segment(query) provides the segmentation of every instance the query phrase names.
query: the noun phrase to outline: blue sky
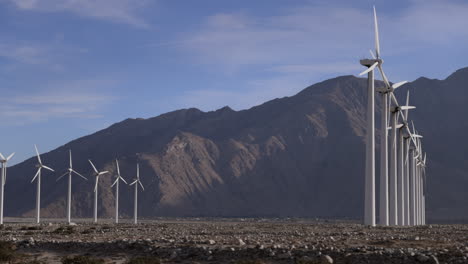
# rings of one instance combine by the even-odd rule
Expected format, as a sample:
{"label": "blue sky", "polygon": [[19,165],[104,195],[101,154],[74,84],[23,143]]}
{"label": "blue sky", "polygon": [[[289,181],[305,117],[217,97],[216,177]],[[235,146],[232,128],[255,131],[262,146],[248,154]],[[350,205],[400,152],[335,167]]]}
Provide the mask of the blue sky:
{"label": "blue sky", "polygon": [[362,70],[358,60],[367,56],[373,45],[372,5],[376,6],[379,18],[381,38],[381,52],[385,61],[384,69],[392,81],[413,80],[421,76],[442,79],[457,69],[468,66],[466,60],[468,53],[468,2],[455,0],[363,1],[263,0],[250,1],[244,0],[230,1],[208,0],[190,1],[172,0],[0,0],[0,129],[1,133],[0,150],[3,154],[17,152],[13,164],[33,155],[33,144],[37,143],[41,151],[49,151],[75,138],[89,134],[127,118],[150,117],[181,108],[196,107],[207,112],[227,105],[236,110],[245,109],[274,98],[293,95],[309,85],[335,76],[357,74]]}

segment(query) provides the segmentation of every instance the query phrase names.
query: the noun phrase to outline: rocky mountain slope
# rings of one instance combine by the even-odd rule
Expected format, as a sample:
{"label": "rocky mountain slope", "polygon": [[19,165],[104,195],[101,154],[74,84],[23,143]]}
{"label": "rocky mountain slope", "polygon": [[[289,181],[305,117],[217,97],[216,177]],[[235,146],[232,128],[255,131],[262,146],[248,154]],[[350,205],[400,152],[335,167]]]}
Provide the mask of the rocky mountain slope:
{"label": "rocky mountain slope", "polygon": [[[114,208],[114,192],[109,187],[116,172],[114,158],[119,158],[122,175],[128,179],[134,178],[137,160],[141,165],[141,176],[146,188],[139,196],[140,215],[144,217],[167,216],[255,216],[351,218],[360,219],[363,213],[365,108],[366,100],[366,80],[350,76],[343,76],[313,85],[293,96],[273,100],[247,110],[235,111],[227,107],[211,112],[203,112],[197,109],[183,109],[148,119],[128,119],[88,136],[77,139],[41,156],[44,162],[57,170],[56,174],[46,172],[43,176],[42,214],[46,217],[63,217],[65,213],[66,181],[55,182],[56,177],[65,171],[68,164],[68,150],[73,149],[75,169],[90,177],[89,181],[74,178],[73,213],[74,217],[88,217],[92,215],[93,188],[94,180],[87,159],[91,159],[100,168],[111,171],[112,176],[104,176],[99,187],[99,213],[101,217],[112,217]],[[468,123],[466,116],[468,69],[461,69],[445,80],[419,79],[400,88],[398,96],[406,96],[406,89],[412,89],[411,101],[418,107],[410,114],[424,137],[424,146],[428,153],[428,221],[468,221],[468,176],[465,171],[468,163],[465,159],[468,141],[464,136]],[[33,215],[35,202],[35,184],[30,184],[37,160],[33,157],[9,169],[6,193],[6,216]],[[133,188],[121,187],[121,211],[124,216],[132,214]]]}

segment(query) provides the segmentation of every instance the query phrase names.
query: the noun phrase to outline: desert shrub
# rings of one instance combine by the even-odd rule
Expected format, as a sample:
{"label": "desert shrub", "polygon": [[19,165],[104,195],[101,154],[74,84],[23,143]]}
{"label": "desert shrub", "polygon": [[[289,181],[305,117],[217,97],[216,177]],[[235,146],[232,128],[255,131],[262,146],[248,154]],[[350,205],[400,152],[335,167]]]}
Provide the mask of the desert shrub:
{"label": "desert shrub", "polygon": [[75,233],[75,230],[73,226],[64,226],[66,227],[60,226],[62,227],[59,227],[52,232],[52,233],[56,234],[60,234],[69,235]]}
{"label": "desert shrub", "polygon": [[87,256],[76,256],[72,257],[67,257],[63,259],[62,258],[62,263],[65,264],[103,264],[104,262],[104,260]]}
{"label": "desert shrub", "polygon": [[236,264],[264,264],[266,263],[260,260],[239,260],[241,261],[237,261]]}
{"label": "desert shrub", "polygon": [[15,247],[14,244],[10,243],[11,242],[0,241],[0,262],[10,262],[18,257],[15,251]]}
{"label": "desert shrub", "polygon": [[126,262],[126,264],[159,264],[161,263],[159,259],[160,258],[150,256],[146,256],[144,257],[135,257]]}

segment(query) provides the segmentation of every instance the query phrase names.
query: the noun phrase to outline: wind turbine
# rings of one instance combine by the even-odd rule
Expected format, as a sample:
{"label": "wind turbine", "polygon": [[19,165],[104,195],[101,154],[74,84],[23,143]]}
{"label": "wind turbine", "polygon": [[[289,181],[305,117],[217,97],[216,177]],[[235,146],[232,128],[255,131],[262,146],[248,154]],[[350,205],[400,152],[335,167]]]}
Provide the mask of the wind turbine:
{"label": "wind turbine", "polygon": [[40,204],[41,184],[41,171],[43,168],[50,171],[54,172],[55,171],[51,168],[44,165],[43,164],[41,160],[39,152],[36,145],[34,145],[35,149],[37,155],[38,163],[36,166],[38,169],[35,175],[31,181],[31,184],[37,177],[37,185],[36,204],[36,223],[40,223]]}
{"label": "wind turbine", "polygon": [[69,225],[71,222],[71,199],[72,179],[72,174],[74,174],[86,180],[88,179],[79,173],[74,170],[72,164],[72,153],[70,149],[69,151],[69,165],[68,172],[66,172],[57,179],[56,181],[59,181],[60,179],[68,174],[68,186],[67,205],[67,221]]}
{"label": "wind turbine", "polygon": [[417,165],[419,165],[421,169],[421,179],[422,183],[421,184],[421,224],[425,225],[426,224],[425,215],[425,208],[426,180],[426,174],[425,170],[426,166],[426,154],[425,152],[424,157]]}
{"label": "wind turbine", "polygon": [[367,74],[368,76],[367,99],[367,109],[366,118],[367,122],[366,133],[366,142],[365,189],[364,221],[365,225],[375,226],[375,113],[374,115],[375,107],[375,97],[374,93],[375,89],[374,84],[374,69],[383,62],[380,58],[380,49],[378,28],[376,12],[374,6],[374,19],[375,41],[375,51],[377,56],[372,59],[366,59],[360,60],[360,64],[369,68],[359,74],[361,76]]}
{"label": "wind turbine", "polygon": [[98,193],[98,188],[99,176],[103,175],[108,173],[108,171],[104,171],[100,172],[96,169],[95,165],[93,164],[91,160],[88,160],[92,167],[95,173],[94,174],[95,178],[94,199],[94,223],[97,223],[97,217]]}
{"label": "wind turbine", "polygon": [[404,111],[402,125],[399,129],[399,138],[398,157],[397,184],[398,220],[399,225],[407,225],[406,216],[406,206],[405,193],[406,187],[405,164],[405,135],[405,130],[407,129],[408,125],[407,119],[408,115],[408,110],[417,108],[413,106],[409,106],[409,92],[408,90],[406,104],[407,105],[399,107],[400,111]]}
{"label": "wind turbine", "polygon": [[3,220],[4,202],[4,187],[6,183],[6,182],[7,162],[13,157],[15,153],[13,153],[6,158],[0,153],[0,162],[2,165],[1,169],[2,169],[1,173],[0,190],[0,224],[3,224]]}
{"label": "wind turbine", "polygon": [[140,180],[139,173],[139,165],[137,162],[137,174],[136,178],[130,185],[130,186],[135,185],[134,202],[134,224],[137,224],[138,202],[138,186],[139,184],[144,192],[144,188]]}
{"label": "wind turbine", "polygon": [[409,190],[410,186],[409,179],[409,172],[408,155],[409,149],[410,139],[412,139],[412,135],[409,129],[408,116],[408,111],[417,108],[413,106],[409,106],[409,89],[407,92],[406,105],[400,108],[404,111],[403,118],[403,126],[404,127],[400,128],[399,146],[400,144],[398,173],[400,185],[398,189],[399,199],[399,216],[402,215],[400,221],[402,225],[409,225],[410,221],[409,210]]}
{"label": "wind turbine", "polygon": [[111,189],[114,185],[116,186],[115,207],[115,223],[118,223],[119,217],[119,182],[120,180],[124,182],[126,184],[128,184],[122,176],[121,178],[120,172],[118,160],[116,158],[117,175],[116,179],[112,185],[111,184]]}

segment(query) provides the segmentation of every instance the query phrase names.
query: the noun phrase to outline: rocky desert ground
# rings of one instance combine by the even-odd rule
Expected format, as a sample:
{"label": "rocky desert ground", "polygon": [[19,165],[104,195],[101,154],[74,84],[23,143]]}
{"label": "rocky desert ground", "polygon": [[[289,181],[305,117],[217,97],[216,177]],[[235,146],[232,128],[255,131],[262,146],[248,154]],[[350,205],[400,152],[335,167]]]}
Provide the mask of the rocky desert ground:
{"label": "rocky desert ground", "polygon": [[107,220],[96,224],[83,220],[71,225],[51,220],[45,220],[41,224],[13,221],[0,226],[0,261],[7,263],[175,263],[234,263],[238,264],[261,263],[442,263],[468,263],[468,225],[431,225],[415,227],[367,227],[356,223],[301,219],[185,219],[160,219],[143,221],[136,225],[129,222],[114,224]]}

